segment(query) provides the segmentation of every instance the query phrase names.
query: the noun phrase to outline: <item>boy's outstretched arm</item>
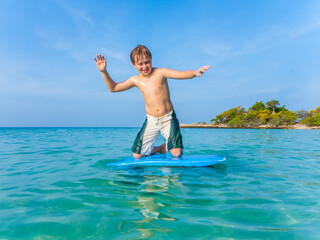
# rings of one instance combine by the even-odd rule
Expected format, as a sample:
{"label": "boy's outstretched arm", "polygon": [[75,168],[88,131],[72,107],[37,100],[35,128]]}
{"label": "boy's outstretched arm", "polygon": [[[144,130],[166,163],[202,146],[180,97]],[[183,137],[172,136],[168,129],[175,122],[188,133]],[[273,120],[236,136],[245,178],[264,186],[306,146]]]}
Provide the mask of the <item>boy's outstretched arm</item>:
{"label": "boy's outstretched arm", "polygon": [[96,61],[97,68],[101,71],[104,81],[111,92],[118,92],[127,90],[135,86],[135,85],[132,79],[130,78],[127,80],[119,83],[115,83],[112,79],[108,73],[106,69],[106,60],[103,55],[97,53],[96,58],[94,57],[95,63]]}
{"label": "boy's outstretched arm", "polygon": [[210,69],[211,66],[209,65],[202,67],[197,70],[179,71],[174,70],[165,68],[162,68],[163,73],[166,78],[179,79],[189,79],[202,76],[203,73]]}

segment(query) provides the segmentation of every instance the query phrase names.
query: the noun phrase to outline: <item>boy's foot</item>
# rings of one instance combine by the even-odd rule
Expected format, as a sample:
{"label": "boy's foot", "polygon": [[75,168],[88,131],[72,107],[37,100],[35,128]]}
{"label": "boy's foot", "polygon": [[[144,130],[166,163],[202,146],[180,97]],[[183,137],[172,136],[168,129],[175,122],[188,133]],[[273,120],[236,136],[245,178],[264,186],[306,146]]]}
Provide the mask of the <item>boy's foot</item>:
{"label": "boy's foot", "polygon": [[166,144],[165,143],[161,145],[153,148],[151,154],[151,155],[157,153],[163,153],[161,154],[166,153]]}

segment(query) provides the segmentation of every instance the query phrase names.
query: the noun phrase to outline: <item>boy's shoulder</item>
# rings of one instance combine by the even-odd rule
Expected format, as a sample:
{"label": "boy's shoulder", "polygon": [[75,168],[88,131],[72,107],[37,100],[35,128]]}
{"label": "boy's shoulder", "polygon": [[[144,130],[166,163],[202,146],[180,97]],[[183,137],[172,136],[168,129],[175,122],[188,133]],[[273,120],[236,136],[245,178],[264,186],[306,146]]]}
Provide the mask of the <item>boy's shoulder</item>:
{"label": "boy's shoulder", "polygon": [[153,68],[153,74],[159,75],[160,73],[162,75],[164,72],[166,68],[162,68],[156,67],[158,68]]}
{"label": "boy's shoulder", "polygon": [[162,68],[154,67],[152,73],[150,74],[158,78],[159,77],[163,77],[163,75],[165,68]]}

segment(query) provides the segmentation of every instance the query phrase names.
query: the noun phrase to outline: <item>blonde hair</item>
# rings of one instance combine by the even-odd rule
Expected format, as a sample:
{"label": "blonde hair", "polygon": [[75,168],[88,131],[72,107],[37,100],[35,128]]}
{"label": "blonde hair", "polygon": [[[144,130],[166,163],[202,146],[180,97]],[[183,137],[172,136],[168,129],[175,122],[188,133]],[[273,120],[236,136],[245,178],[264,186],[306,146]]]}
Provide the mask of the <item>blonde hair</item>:
{"label": "blonde hair", "polygon": [[139,45],[133,49],[130,55],[131,61],[134,65],[135,63],[135,61],[138,60],[144,56],[147,57],[149,57],[151,60],[152,56],[148,48],[143,45]]}

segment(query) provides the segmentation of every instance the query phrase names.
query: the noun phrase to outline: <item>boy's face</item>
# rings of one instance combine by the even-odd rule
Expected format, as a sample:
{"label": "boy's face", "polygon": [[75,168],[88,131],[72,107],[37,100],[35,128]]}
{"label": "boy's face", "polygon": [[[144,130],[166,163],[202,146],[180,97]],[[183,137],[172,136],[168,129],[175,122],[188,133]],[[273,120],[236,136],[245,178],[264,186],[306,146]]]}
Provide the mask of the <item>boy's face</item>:
{"label": "boy's face", "polygon": [[146,56],[143,56],[139,58],[136,57],[135,62],[133,65],[139,72],[140,73],[144,76],[145,76],[149,75],[152,71],[152,59],[150,57]]}

